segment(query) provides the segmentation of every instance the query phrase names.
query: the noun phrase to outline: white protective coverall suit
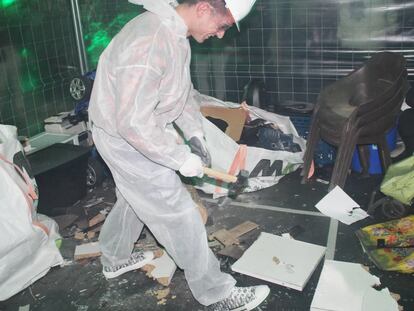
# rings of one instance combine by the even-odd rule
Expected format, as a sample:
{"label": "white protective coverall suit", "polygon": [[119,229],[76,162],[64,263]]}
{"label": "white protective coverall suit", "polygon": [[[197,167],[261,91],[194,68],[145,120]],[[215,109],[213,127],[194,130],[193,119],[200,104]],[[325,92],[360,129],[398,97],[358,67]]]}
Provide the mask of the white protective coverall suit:
{"label": "white protective coverall suit", "polygon": [[184,270],[186,279],[195,298],[203,305],[209,305],[227,297],[236,282],[231,276],[220,271],[219,262],[208,246],[206,231],[199,212],[176,172],[190,156],[190,147],[178,143],[175,136],[166,130],[166,126],[174,122],[188,138],[197,134],[202,136],[201,117],[198,100],[203,97],[193,89],[190,76],[190,64],[191,52],[189,42],[186,36],[187,26],[167,0],[136,0],[132,2],[143,4],[147,11],[130,21],[115,37],[100,57],[89,109],[89,115],[93,125],[93,138],[98,151],[109,167],[117,187],[117,201],[107,218],[100,234],[100,244],[103,264],[112,266],[124,263],[129,259],[135,243],[145,224],[172,257],[178,266]]}

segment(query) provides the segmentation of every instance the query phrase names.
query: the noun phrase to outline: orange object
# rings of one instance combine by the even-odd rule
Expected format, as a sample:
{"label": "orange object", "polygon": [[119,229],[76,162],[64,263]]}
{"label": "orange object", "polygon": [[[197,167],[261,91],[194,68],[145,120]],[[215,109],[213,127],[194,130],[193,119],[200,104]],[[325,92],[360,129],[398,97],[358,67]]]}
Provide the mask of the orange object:
{"label": "orange object", "polygon": [[308,175],[308,177],[306,178],[310,179],[314,174],[315,169],[314,165],[314,161],[312,160]]}

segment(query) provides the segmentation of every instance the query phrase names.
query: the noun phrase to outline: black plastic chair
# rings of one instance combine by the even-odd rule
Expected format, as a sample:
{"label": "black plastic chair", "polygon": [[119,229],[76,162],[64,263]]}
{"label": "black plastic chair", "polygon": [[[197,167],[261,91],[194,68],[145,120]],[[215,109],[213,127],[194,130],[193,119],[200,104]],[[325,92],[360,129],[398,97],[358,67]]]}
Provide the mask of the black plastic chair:
{"label": "black plastic chair", "polygon": [[326,87],[320,94],[313,114],[311,128],[307,143],[302,172],[302,183],[307,182],[315,147],[320,138],[338,148],[337,155],[328,190],[332,189],[337,185],[343,188],[345,184],[353,153],[357,145],[360,153],[361,163],[365,172],[369,169],[362,145],[377,144],[384,172],[391,162],[390,155],[386,141],[386,133],[394,126],[404,98],[408,88],[406,65],[404,57],[400,54],[389,52],[379,52],[366,61],[362,67],[354,71],[347,76]]}

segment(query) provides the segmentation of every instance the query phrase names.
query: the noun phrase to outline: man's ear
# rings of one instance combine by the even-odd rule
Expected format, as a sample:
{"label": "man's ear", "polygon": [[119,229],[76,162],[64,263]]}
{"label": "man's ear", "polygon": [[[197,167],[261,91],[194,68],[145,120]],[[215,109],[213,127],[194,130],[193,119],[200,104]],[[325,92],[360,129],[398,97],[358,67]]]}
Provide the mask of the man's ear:
{"label": "man's ear", "polygon": [[197,17],[203,17],[205,15],[210,14],[211,10],[211,8],[210,4],[204,1],[201,1],[197,3],[196,6]]}

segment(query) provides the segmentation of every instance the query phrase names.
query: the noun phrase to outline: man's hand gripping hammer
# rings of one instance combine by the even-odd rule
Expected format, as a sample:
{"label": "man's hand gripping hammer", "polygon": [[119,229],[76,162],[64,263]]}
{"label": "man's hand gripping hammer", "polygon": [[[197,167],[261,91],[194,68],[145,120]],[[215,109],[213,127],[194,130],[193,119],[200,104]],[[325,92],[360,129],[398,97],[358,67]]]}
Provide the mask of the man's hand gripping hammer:
{"label": "man's hand gripping hammer", "polygon": [[205,166],[203,169],[205,175],[229,183],[228,195],[224,199],[219,202],[219,206],[223,207],[226,206],[234,199],[248,186],[248,182],[249,172],[246,170],[241,170],[237,176],[232,175],[214,170]]}

